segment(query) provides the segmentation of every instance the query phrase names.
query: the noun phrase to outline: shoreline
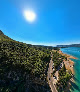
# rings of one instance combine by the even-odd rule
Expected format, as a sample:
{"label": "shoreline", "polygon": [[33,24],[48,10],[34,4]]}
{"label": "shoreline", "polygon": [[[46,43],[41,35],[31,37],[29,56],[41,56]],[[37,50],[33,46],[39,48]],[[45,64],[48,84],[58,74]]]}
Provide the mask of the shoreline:
{"label": "shoreline", "polygon": [[[67,70],[71,70],[72,74],[74,75],[75,74],[74,69],[74,61],[70,60],[73,59],[77,59],[77,58],[71,55],[63,53],[60,49],[59,51],[58,54],[59,52],[62,56],[66,56],[67,58],[68,59],[63,61]],[[67,92],[71,90],[71,84],[72,86],[71,82],[75,83],[74,79],[73,75],[69,82],[67,82],[67,86],[64,91],[65,92]]]}
{"label": "shoreline", "polygon": [[72,74],[75,74],[74,69],[74,62],[70,59],[77,59],[77,58],[68,54],[63,53],[60,49],[58,52],[59,53],[63,56],[68,57],[66,58],[68,59],[63,61],[67,70],[71,70]]}
{"label": "shoreline", "polygon": [[72,74],[72,78],[67,82],[67,85],[65,89],[64,88],[64,92],[69,92],[71,90],[72,82],[75,83],[74,78],[73,74],[74,75],[75,74],[74,69],[74,61],[70,60],[73,59],[77,59],[77,58],[71,55],[65,53],[60,50],[59,51],[55,50],[52,50],[56,52],[56,51],[63,56],[64,56],[68,59],[66,60],[67,59],[63,59],[63,61],[67,70],[71,70]]}
{"label": "shoreline", "polygon": [[77,58],[71,55],[65,53],[60,50],[59,49],[59,53],[65,56],[70,59],[70,58],[73,59],[77,59]]}

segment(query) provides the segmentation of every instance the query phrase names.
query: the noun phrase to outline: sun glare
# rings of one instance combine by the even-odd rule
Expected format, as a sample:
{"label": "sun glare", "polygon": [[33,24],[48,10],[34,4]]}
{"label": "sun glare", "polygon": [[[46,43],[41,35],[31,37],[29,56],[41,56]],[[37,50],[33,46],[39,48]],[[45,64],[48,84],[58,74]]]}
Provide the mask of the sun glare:
{"label": "sun glare", "polygon": [[29,10],[25,10],[27,11],[24,11],[24,16],[28,22],[34,22],[36,18],[36,16],[35,12]]}

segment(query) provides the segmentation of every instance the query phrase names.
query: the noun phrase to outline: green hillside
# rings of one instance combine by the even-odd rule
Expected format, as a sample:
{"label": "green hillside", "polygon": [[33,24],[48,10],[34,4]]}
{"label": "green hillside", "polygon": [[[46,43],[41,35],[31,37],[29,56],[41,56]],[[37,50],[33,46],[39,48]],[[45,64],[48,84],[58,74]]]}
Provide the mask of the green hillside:
{"label": "green hillside", "polygon": [[47,47],[46,49],[44,46],[38,47],[40,46],[34,46],[20,42],[13,40],[7,36],[2,33],[4,32],[0,31],[0,92],[48,92],[46,91],[50,92],[50,89],[47,83],[47,79],[46,81],[47,75],[47,70],[49,62],[51,57],[50,56],[50,52],[52,50]]}

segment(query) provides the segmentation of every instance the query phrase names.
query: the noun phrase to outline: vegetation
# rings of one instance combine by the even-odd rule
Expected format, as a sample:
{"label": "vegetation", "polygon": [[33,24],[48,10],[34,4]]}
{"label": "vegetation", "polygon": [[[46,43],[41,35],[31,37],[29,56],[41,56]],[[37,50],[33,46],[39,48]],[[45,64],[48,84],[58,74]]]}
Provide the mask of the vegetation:
{"label": "vegetation", "polygon": [[62,63],[63,59],[67,59],[65,58],[67,57],[63,56],[56,51],[57,52],[53,52],[53,59],[54,67],[55,71],[59,68],[61,63]]}
{"label": "vegetation", "polygon": [[[2,33],[4,32],[0,31],[0,92],[50,92],[50,89],[46,79],[47,79],[47,73],[48,67],[51,57],[51,53],[52,49],[57,50],[56,52],[53,52],[53,56],[54,70],[55,68],[54,74],[60,67],[61,62],[62,64],[63,59],[67,59],[67,58],[58,53],[59,48],[55,47],[54,48],[50,46],[51,47],[46,46],[36,45],[37,46],[33,45],[24,43],[13,40],[7,36]],[[59,79],[56,85],[59,92],[62,92],[63,88],[65,88],[67,82],[71,77],[71,71],[66,72],[65,64],[62,69],[59,70]]]}
{"label": "vegetation", "polygon": [[53,76],[58,69],[58,73],[59,75],[58,76],[59,78],[56,84],[56,89],[57,87],[58,92],[63,92],[65,87],[67,86],[67,82],[69,81],[72,76],[71,77],[72,74],[70,70],[68,70],[70,71],[66,70],[65,65],[63,62],[63,60],[67,60],[67,57],[63,56],[62,55],[57,52],[59,51],[53,51],[53,60],[54,66],[53,64],[54,67]]}
{"label": "vegetation", "polygon": [[50,61],[50,53],[51,49],[43,47],[35,46],[28,44],[27,44],[13,40],[10,38],[4,35],[2,31],[0,31],[0,92],[25,92],[26,89],[26,92],[45,92],[50,91],[49,87],[46,80],[47,74],[47,70],[48,64]]}
{"label": "vegetation", "polygon": [[63,68],[59,70],[59,79],[56,85],[58,92],[62,92],[65,88],[67,86],[67,82],[70,80],[71,76],[71,71],[69,70],[70,71],[66,71],[65,65],[62,67]]}

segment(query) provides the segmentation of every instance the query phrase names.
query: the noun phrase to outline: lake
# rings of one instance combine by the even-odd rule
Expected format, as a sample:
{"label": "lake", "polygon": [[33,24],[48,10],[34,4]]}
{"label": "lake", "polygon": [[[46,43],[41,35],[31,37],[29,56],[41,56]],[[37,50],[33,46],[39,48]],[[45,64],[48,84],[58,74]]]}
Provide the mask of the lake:
{"label": "lake", "polygon": [[62,52],[73,56],[77,58],[78,59],[72,59],[70,60],[74,61],[74,73],[75,71],[74,77],[75,83],[72,83],[72,85],[71,92],[80,92],[80,47],[70,47],[68,48],[61,48],[61,50]]}

